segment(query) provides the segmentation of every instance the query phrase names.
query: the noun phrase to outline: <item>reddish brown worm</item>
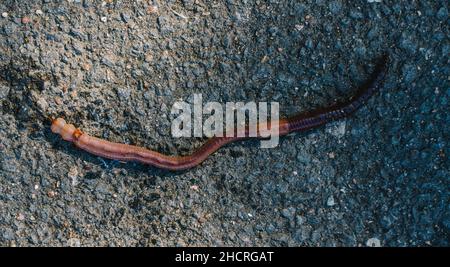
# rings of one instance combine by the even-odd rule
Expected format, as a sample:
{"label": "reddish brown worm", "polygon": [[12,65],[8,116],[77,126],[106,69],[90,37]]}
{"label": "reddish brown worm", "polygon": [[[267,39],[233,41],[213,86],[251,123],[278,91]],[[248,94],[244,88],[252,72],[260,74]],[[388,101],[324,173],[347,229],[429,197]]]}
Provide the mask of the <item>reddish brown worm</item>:
{"label": "reddish brown worm", "polygon": [[[130,145],[111,142],[98,138],[90,136],[78,129],[73,124],[67,124],[63,118],[54,119],[51,128],[52,132],[60,134],[63,139],[67,141],[72,142],[79,148],[95,155],[111,159],[122,161],[135,161],[154,166],[160,168],[170,170],[182,170],[191,168],[200,164],[210,155],[226,144],[248,138],[248,128],[241,138],[236,133],[235,137],[215,137],[211,138],[197,150],[191,154],[186,156],[172,156],[166,155],[141,147]],[[384,56],[377,65],[374,73],[372,77],[365,85],[360,88],[354,96],[347,101],[342,103],[336,104],[330,107],[300,114],[284,119],[278,120],[279,133],[279,137],[292,132],[309,130],[325,124],[331,121],[343,118],[349,116],[362,106],[373,94],[379,90],[386,75],[387,67],[387,56]],[[269,121],[268,126],[269,130],[272,125],[278,125]],[[257,136],[252,138],[261,138],[258,131]],[[258,125],[257,130],[261,127]]]}

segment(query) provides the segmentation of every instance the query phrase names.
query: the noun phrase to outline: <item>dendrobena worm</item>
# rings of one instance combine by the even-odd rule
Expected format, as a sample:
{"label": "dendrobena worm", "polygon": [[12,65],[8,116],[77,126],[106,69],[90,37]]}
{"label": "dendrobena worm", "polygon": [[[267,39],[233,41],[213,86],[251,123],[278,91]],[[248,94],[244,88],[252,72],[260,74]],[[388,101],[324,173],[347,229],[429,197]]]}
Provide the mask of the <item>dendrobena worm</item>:
{"label": "dendrobena worm", "polygon": [[[210,155],[226,144],[244,139],[249,138],[246,130],[245,137],[215,137],[211,138],[197,150],[190,155],[184,156],[169,156],[144,148],[136,146],[111,142],[98,138],[90,136],[75,127],[71,124],[67,124],[64,119],[59,118],[54,120],[51,126],[52,132],[60,134],[64,140],[72,142],[79,148],[98,156],[121,161],[136,161],[169,170],[184,170],[198,165],[202,162]],[[297,131],[303,131],[323,125],[331,121],[343,118],[352,114],[364,104],[380,87],[386,75],[388,58],[384,55],[378,64],[372,77],[365,85],[360,88],[354,96],[345,102],[337,104],[327,108],[300,114],[284,119],[279,120],[279,134],[280,136]],[[262,138],[258,135],[256,138]]]}

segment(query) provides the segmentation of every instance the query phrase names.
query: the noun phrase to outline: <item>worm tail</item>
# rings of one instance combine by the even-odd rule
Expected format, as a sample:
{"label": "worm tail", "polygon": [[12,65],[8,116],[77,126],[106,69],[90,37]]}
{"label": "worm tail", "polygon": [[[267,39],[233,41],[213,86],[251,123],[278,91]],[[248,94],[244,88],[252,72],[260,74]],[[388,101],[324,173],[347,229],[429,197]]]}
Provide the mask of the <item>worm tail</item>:
{"label": "worm tail", "polygon": [[289,128],[289,132],[307,130],[324,124],[332,120],[336,120],[350,115],[360,108],[366,101],[380,89],[381,85],[385,78],[387,71],[388,56],[384,55],[377,64],[372,78],[361,87],[358,91],[349,101],[324,109],[317,110],[313,112],[298,115],[288,118]]}

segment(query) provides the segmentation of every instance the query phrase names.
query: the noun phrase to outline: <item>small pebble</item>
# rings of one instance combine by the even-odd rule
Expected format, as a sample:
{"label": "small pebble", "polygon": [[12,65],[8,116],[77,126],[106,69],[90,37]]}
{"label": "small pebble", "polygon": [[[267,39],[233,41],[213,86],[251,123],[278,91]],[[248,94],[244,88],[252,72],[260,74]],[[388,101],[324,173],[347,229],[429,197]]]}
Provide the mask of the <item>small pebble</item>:
{"label": "small pebble", "polygon": [[21,21],[23,24],[27,24],[31,22],[31,19],[28,17],[23,17],[21,20]]}
{"label": "small pebble", "polygon": [[296,30],[299,31],[303,30],[304,29],[304,25],[298,24],[296,24],[295,27]]}
{"label": "small pebble", "polygon": [[37,104],[37,105],[41,111],[46,111],[48,107],[48,104],[46,100],[44,100],[46,99],[42,97],[38,99]]}
{"label": "small pebble", "polygon": [[42,15],[43,13],[43,11],[39,9],[35,11],[36,15]]}
{"label": "small pebble", "polygon": [[130,16],[129,15],[125,13],[121,13],[121,17],[123,22],[128,23],[130,19]]}
{"label": "small pebble", "polygon": [[448,16],[448,9],[446,7],[442,7],[442,9],[441,7],[437,13],[437,16],[436,17],[440,20],[446,20]]}
{"label": "small pebble", "polygon": [[3,18],[7,18],[8,17],[8,13],[7,12],[3,12],[2,15]]}
{"label": "small pebble", "polygon": [[101,17],[101,21],[103,22],[107,22],[107,17]]}
{"label": "small pebble", "polygon": [[381,247],[381,243],[379,239],[377,238],[371,238],[367,240],[366,245],[369,247]]}
{"label": "small pebble", "polygon": [[340,121],[328,126],[325,131],[330,134],[338,138],[341,138],[345,136],[346,132],[346,122],[344,121]]}
{"label": "small pebble", "polygon": [[296,223],[298,226],[303,224],[305,222],[305,218],[299,215],[297,215],[296,218]]}
{"label": "small pebble", "polygon": [[79,247],[81,246],[81,242],[80,239],[76,238],[70,238],[69,240],[68,238],[67,245],[70,247]]}
{"label": "small pebble", "polygon": [[54,198],[57,194],[55,191],[51,190],[50,190],[51,191],[48,191],[47,195],[49,196],[47,197]]}
{"label": "small pebble", "polygon": [[331,12],[331,13],[336,14],[340,13],[342,8],[342,2],[338,1],[333,1],[329,4],[329,8]]}
{"label": "small pebble", "polygon": [[10,87],[5,85],[0,85],[0,99],[6,98],[8,96],[10,89]]}
{"label": "small pebble", "polygon": [[281,210],[281,215],[285,218],[291,220],[293,220],[295,215],[296,209],[294,207],[291,207]]}
{"label": "small pebble", "polygon": [[16,217],[17,220],[22,221],[26,218],[25,217],[22,213],[18,213]]}
{"label": "small pebble", "polygon": [[147,13],[150,14],[158,13],[158,6],[154,5],[152,5],[147,8]]}
{"label": "small pebble", "polygon": [[327,201],[327,205],[331,207],[335,205],[336,204],[333,196],[330,196]]}
{"label": "small pebble", "polygon": [[72,181],[72,186],[76,186],[78,183],[77,176],[78,178],[78,171],[76,167],[72,167],[69,171],[67,175],[68,175],[69,179],[70,177]]}
{"label": "small pebble", "polygon": [[197,185],[193,185],[189,188],[195,191],[198,191],[199,187]]}

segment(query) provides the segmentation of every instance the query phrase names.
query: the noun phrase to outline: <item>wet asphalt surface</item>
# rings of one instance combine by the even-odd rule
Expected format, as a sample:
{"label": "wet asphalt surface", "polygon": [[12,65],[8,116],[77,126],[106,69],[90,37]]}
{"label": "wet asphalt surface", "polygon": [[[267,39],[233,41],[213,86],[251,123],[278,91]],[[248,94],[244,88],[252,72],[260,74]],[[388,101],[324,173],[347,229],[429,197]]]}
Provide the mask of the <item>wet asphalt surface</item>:
{"label": "wet asphalt surface", "polygon": [[[252,1],[193,1],[138,1],[133,5],[123,1],[16,1],[0,1],[0,245],[5,246],[396,246],[448,246],[450,225],[449,178],[449,56],[450,51],[448,1]],[[90,155],[63,141],[49,130],[50,119],[60,116],[92,135],[118,142],[141,145],[168,154],[187,154],[205,141],[200,138],[173,138],[170,132],[172,104],[177,100],[192,101],[193,93],[201,93],[204,101],[276,101],[280,103],[280,113],[287,115],[329,105],[350,96],[371,75],[376,59],[386,51],[390,57],[388,74],[382,90],[353,116],[308,132],[292,134],[283,138],[276,149],[260,149],[258,141],[235,143],[221,149],[196,168],[181,172],[170,172],[136,163],[123,163]]]}

